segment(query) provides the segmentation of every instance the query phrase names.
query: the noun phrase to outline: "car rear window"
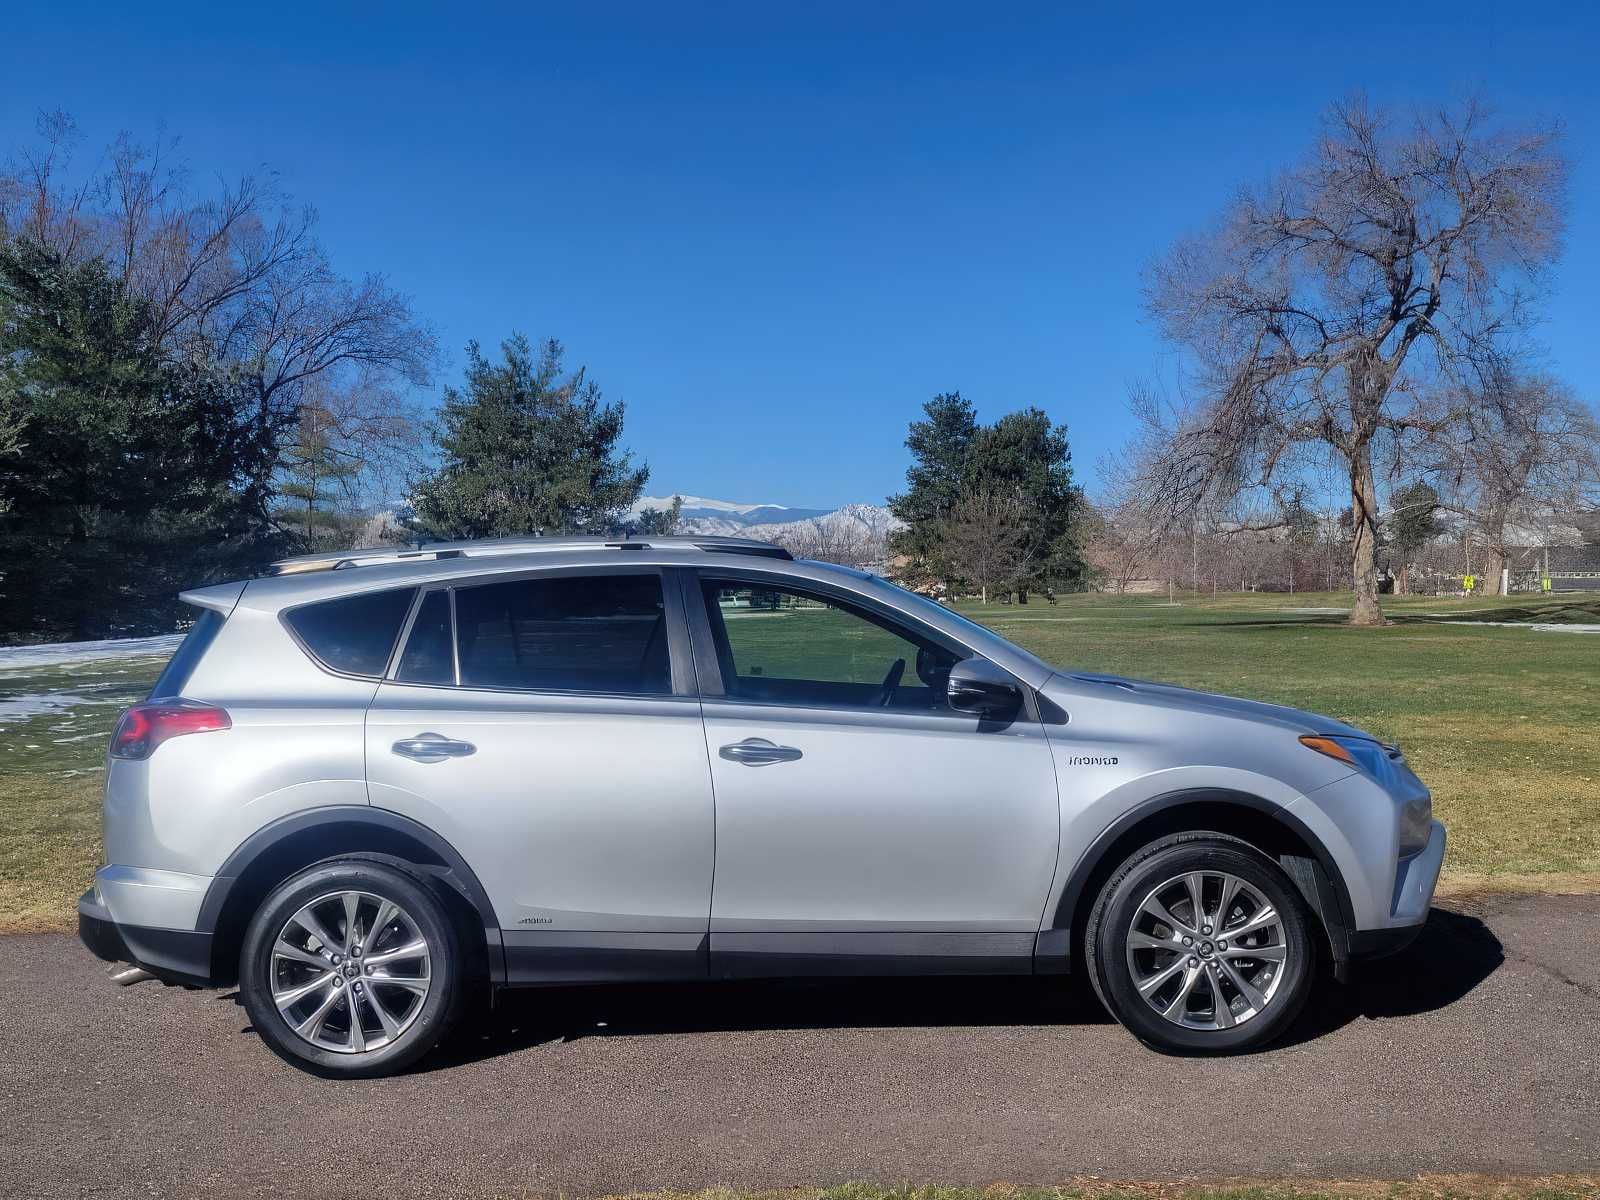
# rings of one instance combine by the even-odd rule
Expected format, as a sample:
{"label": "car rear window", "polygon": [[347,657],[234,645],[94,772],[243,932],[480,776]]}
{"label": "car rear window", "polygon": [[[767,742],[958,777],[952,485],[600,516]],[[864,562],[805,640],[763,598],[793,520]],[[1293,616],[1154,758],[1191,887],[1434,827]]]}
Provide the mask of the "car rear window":
{"label": "car rear window", "polygon": [[149,699],[166,699],[180,696],[198,664],[225,622],[225,617],[218,611],[206,609],[201,614],[167,664],[151,691]]}
{"label": "car rear window", "polygon": [[376,677],[384,672],[416,590],[407,588],[363,594],[301,606],[288,612],[284,617],[292,631],[317,660],[332,670],[348,674]]}
{"label": "car rear window", "polygon": [[667,694],[672,688],[661,579],[658,575],[590,575],[517,580],[456,590],[456,615],[461,685],[478,687],[634,694]]}

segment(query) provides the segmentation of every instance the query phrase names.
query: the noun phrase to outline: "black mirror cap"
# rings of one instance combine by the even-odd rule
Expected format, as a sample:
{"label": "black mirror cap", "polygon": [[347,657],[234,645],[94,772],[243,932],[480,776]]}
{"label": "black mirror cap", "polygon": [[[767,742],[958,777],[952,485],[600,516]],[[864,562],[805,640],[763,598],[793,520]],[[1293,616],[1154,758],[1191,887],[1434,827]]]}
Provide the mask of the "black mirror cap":
{"label": "black mirror cap", "polygon": [[990,719],[1004,719],[1015,715],[1022,706],[1023,696],[1021,688],[1011,676],[986,659],[974,657],[959,662],[952,667],[948,678],[947,691],[948,703],[952,709]]}

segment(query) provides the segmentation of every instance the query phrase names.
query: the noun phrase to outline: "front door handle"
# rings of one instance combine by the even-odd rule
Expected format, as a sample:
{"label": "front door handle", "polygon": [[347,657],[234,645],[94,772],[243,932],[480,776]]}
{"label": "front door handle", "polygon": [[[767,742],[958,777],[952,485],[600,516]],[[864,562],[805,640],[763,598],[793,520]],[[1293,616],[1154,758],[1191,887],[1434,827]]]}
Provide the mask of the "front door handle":
{"label": "front door handle", "polygon": [[450,758],[464,757],[475,753],[476,746],[468,742],[450,739],[434,732],[424,732],[414,737],[396,741],[392,747],[392,753],[424,763],[440,762]]}
{"label": "front door handle", "polygon": [[798,760],[803,756],[799,748],[779,745],[762,738],[748,738],[736,743],[722,746],[719,751],[719,756],[727,760],[751,766],[758,766]]}

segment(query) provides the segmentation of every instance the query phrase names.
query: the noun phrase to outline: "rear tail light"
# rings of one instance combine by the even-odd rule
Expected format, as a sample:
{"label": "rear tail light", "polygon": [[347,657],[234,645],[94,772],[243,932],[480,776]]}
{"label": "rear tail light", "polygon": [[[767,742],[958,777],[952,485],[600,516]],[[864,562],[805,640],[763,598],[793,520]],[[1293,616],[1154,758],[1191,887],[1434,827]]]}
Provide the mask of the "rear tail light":
{"label": "rear tail light", "polygon": [[187,734],[230,729],[232,720],[223,708],[187,700],[137,703],[123,713],[113,732],[110,751],[111,757],[134,760],[147,759],[165,741]]}

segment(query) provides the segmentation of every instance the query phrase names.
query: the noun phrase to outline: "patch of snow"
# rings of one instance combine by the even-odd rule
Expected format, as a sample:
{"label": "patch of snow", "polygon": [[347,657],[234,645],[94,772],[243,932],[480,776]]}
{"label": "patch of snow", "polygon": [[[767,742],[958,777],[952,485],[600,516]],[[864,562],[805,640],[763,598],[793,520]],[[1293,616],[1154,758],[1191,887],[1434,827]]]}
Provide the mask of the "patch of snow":
{"label": "patch of snow", "polygon": [[0,670],[7,670],[129,658],[169,657],[183,640],[183,633],[150,637],[55,643],[23,646],[0,647]]}
{"label": "patch of snow", "polygon": [[1600,634],[1600,624],[1580,624],[1511,622],[1503,621],[1442,621],[1434,623],[1444,624],[1529,629],[1535,631],[1586,634]]}
{"label": "patch of snow", "polygon": [[24,694],[13,696],[0,696],[0,726],[37,716],[54,714],[81,707],[99,705],[121,705],[123,700],[90,697],[66,692]]}

